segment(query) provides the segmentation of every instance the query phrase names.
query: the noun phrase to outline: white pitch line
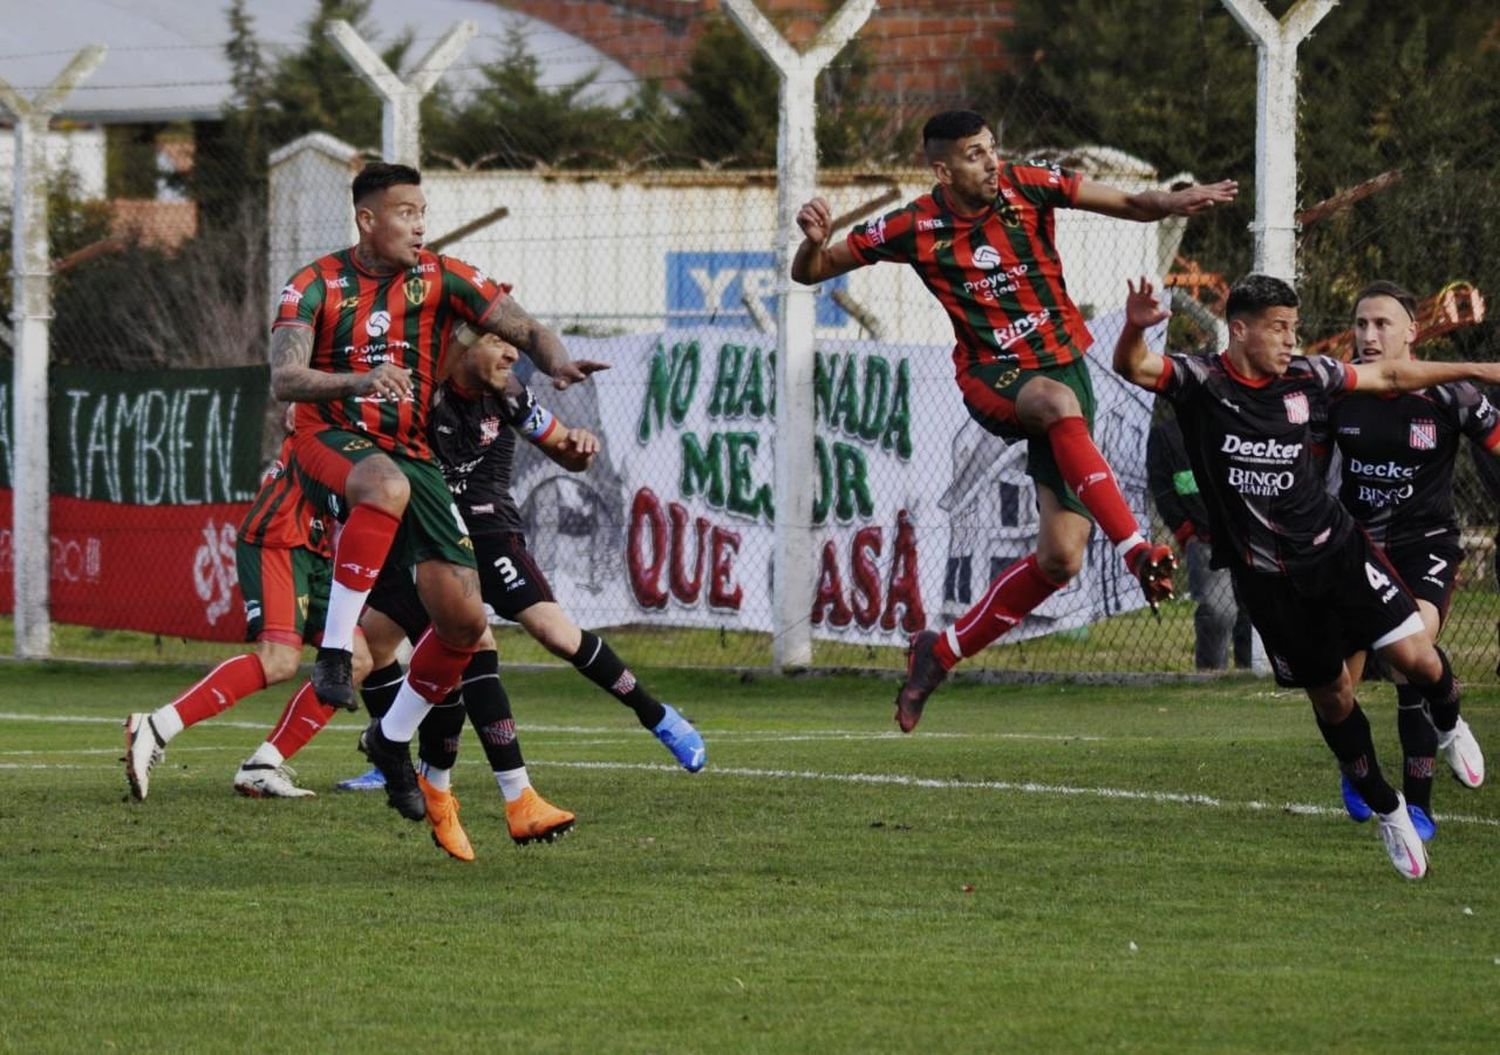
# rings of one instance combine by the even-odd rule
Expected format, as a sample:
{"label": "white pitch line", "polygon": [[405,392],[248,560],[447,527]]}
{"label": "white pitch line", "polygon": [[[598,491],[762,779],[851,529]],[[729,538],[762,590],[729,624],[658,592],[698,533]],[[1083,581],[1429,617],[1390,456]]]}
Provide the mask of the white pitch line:
{"label": "white pitch line", "polygon": [[[1254,800],[1237,802],[1200,794],[1043,784],[1035,782],[1020,782],[923,778],[898,774],[846,773],[710,766],[698,774],[759,779],[800,780],[868,785],[883,785],[948,790],[978,790],[1153,802],[1160,804],[1179,804],[1257,812],[1269,810],[1316,816],[1345,816],[1343,809],[1310,804],[1270,803]],[[669,773],[679,773],[679,767],[657,763],[621,763],[586,761],[528,761],[528,766],[553,767],[592,770],[633,770]],[[1500,819],[1443,813],[1438,816],[1439,821],[1500,827]]]}
{"label": "white pitch line", "polygon": [[[815,730],[781,734],[760,730],[709,729],[708,736],[715,740],[729,739],[738,742],[796,742],[826,740],[1003,740],[1057,742],[1097,742],[1150,741],[1158,738],[1145,736],[1112,737],[1078,734],[931,732],[917,738],[895,731],[877,731],[842,729]],[[635,738],[640,734],[620,726],[598,727],[522,723],[517,726],[521,732],[529,734],[570,734]],[[124,717],[35,714],[0,712],[0,721],[109,725],[123,725]],[[269,730],[275,723],[213,718],[210,728]],[[359,732],[365,725],[330,724],[326,729],[335,732]]]}

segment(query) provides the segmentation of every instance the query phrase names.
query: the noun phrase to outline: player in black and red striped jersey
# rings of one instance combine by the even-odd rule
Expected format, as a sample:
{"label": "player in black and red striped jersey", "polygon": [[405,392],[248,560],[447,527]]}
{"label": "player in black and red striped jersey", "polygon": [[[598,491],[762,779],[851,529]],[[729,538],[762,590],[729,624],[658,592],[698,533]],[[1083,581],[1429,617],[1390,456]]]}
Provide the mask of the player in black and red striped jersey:
{"label": "player in black and red striped jersey", "polygon": [[1459,716],[1460,690],[1447,659],[1431,642],[1413,601],[1388,559],[1326,488],[1317,444],[1339,399],[1354,392],[1394,394],[1462,380],[1500,381],[1500,364],[1384,361],[1352,366],[1330,358],[1296,356],[1299,299],[1289,284],[1269,276],[1251,274],[1231,287],[1226,306],[1230,345],[1217,356],[1159,355],[1148,350],[1143,333],[1167,318],[1146,278],[1130,286],[1126,324],[1115,350],[1113,367],[1126,379],[1173,402],[1194,472],[1211,519],[1214,566],[1227,567],[1265,645],[1279,684],[1306,689],[1321,732],[1351,784],[1379,817],[1379,831],[1393,866],[1407,879],[1420,879],[1427,871],[1427,854],[1403,798],[1385,779],[1378,764],[1368,721],[1359,705],[1344,657],[1355,648],[1369,647],[1418,689],[1440,728],[1453,728]]}
{"label": "player in black and red striped jersey", "polygon": [[295,442],[300,473],[342,500],[348,517],[338,542],[323,646],[314,667],[313,682],[320,700],[354,710],[349,650],[359,612],[394,543],[397,559],[416,568],[417,586],[434,623],[413,654],[404,684],[393,706],[367,733],[370,754],[387,778],[387,802],[412,821],[426,813],[410,756],[410,740],[424,715],[455,686],[486,628],[470,539],[426,446],[427,413],[448,343],[458,322],[499,335],[519,347],[561,387],[582,380],[605,364],[570,361],[559,337],[530,317],[508,294],[508,289],[467,264],[424,249],[426,203],[418,170],[402,165],[371,163],[356,176],[351,186],[359,243],[301,269],[282,291],[270,352],[273,391],[278,398],[301,403]]}
{"label": "player in black and red striped jersey", "polygon": [[1038,552],[1002,570],[981,601],[943,633],[923,629],[911,639],[907,678],[896,698],[896,720],[907,733],[918,723],[927,698],[955,663],[990,644],[1078,574],[1095,520],[1139,579],[1151,606],[1171,595],[1175,560],[1169,547],[1144,540],[1108,464],[1090,437],[1095,400],[1083,356],[1093,339],[1067,291],[1055,237],[1055,209],[1074,208],[1141,222],[1191,215],[1235,198],[1234,181],[1163,191],[1125,192],[1051,163],[1006,163],[998,157],[994,135],[980,113],[953,110],[932,117],[923,128],[923,149],[938,182],[933,191],[829,244],[832,211],[821,197],[805,203],[795,217],[805,236],[791,267],[793,279],[810,285],[882,260],[910,265],[945,309],[957,337],[952,360],[966,410],[983,428],[1009,441],[1028,440],[1027,472],[1036,482],[1040,521]]}
{"label": "player in black and red striped jersey", "polygon": [[[1491,458],[1500,447],[1500,414],[1486,396],[1468,381],[1455,381],[1407,393],[1354,396],[1335,404],[1329,424],[1341,456],[1341,501],[1383,549],[1415,599],[1427,634],[1436,642],[1444,624],[1463,553],[1452,489],[1454,463],[1463,437],[1476,445],[1476,457]],[[1419,832],[1426,839],[1436,832],[1430,800],[1437,755],[1442,752],[1457,782],[1477,789],[1484,780],[1484,762],[1465,720],[1457,714],[1442,714],[1452,725],[1440,729],[1419,689],[1397,674],[1397,725],[1403,752],[1403,792]],[[1357,362],[1410,361],[1419,333],[1416,296],[1395,283],[1380,280],[1365,287],[1356,297],[1354,314],[1355,356]],[[1346,777],[1341,780],[1345,807],[1354,820],[1368,820],[1372,811]],[[1352,680],[1359,683],[1366,663],[1363,650],[1348,659]]]}

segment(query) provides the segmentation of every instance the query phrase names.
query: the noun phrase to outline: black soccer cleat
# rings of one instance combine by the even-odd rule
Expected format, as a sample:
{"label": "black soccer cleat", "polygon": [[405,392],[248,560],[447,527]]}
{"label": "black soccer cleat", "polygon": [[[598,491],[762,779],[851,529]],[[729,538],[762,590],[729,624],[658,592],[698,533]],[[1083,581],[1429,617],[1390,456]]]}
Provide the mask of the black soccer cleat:
{"label": "black soccer cleat", "polygon": [[398,743],[390,740],[381,732],[380,719],[373,719],[361,737],[361,748],[384,777],[387,803],[402,816],[414,822],[426,819],[426,805],[411,758],[409,743]]}
{"label": "black soccer cleat", "polygon": [[310,679],[317,697],[325,705],[353,712],[358,710],[352,679],[352,654],[344,650],[332,648],[319,648]]}
{"label": "black soccer cleat", "polygon": [[920,720],[928,697],[947,678],[947,671],[935,656],[934,647],[940,636],[936,631],[924,630],[911,637],[908,650],[908,675],[896,697],[895,719],[903,733],[911,733]]}

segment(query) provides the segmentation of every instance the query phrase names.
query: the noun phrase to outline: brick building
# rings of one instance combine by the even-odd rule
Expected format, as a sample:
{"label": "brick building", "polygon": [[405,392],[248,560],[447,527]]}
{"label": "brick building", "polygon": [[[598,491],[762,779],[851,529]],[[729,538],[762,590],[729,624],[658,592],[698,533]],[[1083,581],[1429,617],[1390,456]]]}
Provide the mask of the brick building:
{"label": "brick building", "polygon": [[[965,88],[976,77],[992,76],[1003,65],[1002,36],[1012,23],[1011,0],[882,0],[859,37],[871,53],[874,69],[871,85],[885,103],[927,109],[964,103],[970,98]],[[686,67],[696,41],[720,5],[718,0],[496,0],[501,6],[539,18],[585,41],[641,77],[660,78],[669,90],[681,86],[675,79]],[[806,45],[835,5],[812,0],[756,0],[795,45]]]}

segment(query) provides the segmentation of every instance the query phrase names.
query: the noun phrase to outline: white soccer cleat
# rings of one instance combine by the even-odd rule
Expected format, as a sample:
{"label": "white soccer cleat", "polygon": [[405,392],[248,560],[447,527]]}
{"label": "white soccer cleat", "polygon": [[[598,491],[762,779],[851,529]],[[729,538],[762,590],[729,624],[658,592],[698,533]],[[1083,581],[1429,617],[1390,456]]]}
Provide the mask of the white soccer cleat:
{"label": "white soccer cleat", "polygon": [[137,801],[147,798],[151,768],[163,761],[165,744],[159,736],[149,714],[143,713],[131,713],[125,721],[126,754],[123,759],[132,794]]}
{"label": "white soccer cleat", "polygon": [[1404,878],[1412,880],[1422,879],[1428,869],[1426,851],[1407,810],[1404,797],[1397,793],[1398,807],[1390,814],[1376,813],[1377,829],[1393,866]]}
{"label": "white soccer cleat", "polygon": [[233,784],[234,790],[243,796],[255,798],[290,798],[315,797],[315,791],[298,787],[294,782],[296,773],[284,763],[278,766],[267,763],[245,762],[237,772]]}
{"label": "white soccer cleat", "polygon": [[1445,733],[1440,732],[1438,744],[1456,780],[1468,788],[1477,788],[1482,785],[1485,775],[1484,757],[1475,737],[1466,722],[1460,716],[1453,729]]}

